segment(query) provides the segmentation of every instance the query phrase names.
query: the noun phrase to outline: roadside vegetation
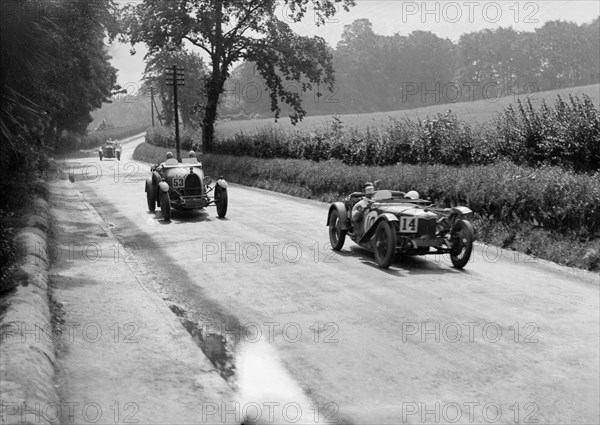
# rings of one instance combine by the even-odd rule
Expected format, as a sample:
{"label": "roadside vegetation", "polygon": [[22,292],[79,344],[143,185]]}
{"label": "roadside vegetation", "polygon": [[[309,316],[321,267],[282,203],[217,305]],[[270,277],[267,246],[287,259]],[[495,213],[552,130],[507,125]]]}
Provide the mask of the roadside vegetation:
{"label": "roadside vegetation", "polygon": [[[41,2],[34,0],[4,0],[0,17],[0,55],[2,62],[0,76],[0,189],[2,194],[0,206],[0,282],[5,283],[17,260],[14,240],[15,228],[19,227],[19,218],[28,211],[32,198],[43,196],[43,180],[48,167],[48,156],[69,149],[77,138],[83,138],[92,119],[90,112],[109,99],[118,88],[116,83],[117,71],[110,63],[110,57],[104,42],[106,38],[113,39],[118,33],[115,5],[107,0],[88,2]],[[0,293],[5,291],[0,284]]]}
{"label": "roadside vegetation", "polygon": [[499,160],[506,160],[523,166],[557,165],[572,170],[586,172],[600,169],[600,113],[588,95],[563,97],[558,96],[552,106],[543,101],[536,109],[530,100],[509,105],[493,120],[484,125],[472,125],[458,119],[457,115],[449,111],[421,120],[404,117],[399,119],[391,118],[385,123],[360,129],[348,127],[339,116],[333,116],[328,126],[314,131],[303,131],[287,132],[267,127],[252,133],[239,133],[233,137],[220,139],[215,145],[215,153],[252,156],[260,158],[283,158],[322,161],[337,159],[348,165],[437,164],[462,166],[491,164]]}
{"label": "roadside vegetation", "polygon": [[123,127],[114,127],[103,130],[89,132],[85,135],[79,135],[75,133],[68,133],[64,135],[61,145],[54,153],[66,153],[82,149],[89,149],[101,146],[104,142],[110,138],[115,139],[122,139],[142,133],[147,129],[147,125],[130,125]]}

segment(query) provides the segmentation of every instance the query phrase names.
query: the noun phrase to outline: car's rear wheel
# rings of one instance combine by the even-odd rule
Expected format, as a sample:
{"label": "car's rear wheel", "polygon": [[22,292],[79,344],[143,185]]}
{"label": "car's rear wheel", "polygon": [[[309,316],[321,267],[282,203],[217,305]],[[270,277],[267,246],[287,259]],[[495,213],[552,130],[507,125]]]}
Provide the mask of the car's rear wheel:
{"label": "car's rear wheel", "polygon": [[455,223],[451,232],[452,249],[450,253],[450,258],[455,268],[463,268],[469,261],[472,251],[474,236],[474,232],[471,222],[464,220],[460,220]]}
{"label": "car's rear wheel", "polygon": [[215,192],[214,197],[217,210],[217,214],[219,218],[223,218],[226,216],[228,204],[228,196],[227,189],[222,187],[217,184],[215,187]]}
{"label": "car's rear wheel", "polygon": [[149,187],[146,193],[147,198],[148,210],[151,212],[155,212],[156,206],[156,200],[154,195],[154,191],[153,187]]}
{"label": "car's rear wheel", "polygon": [[342,229],[342,225],[338,211],[334,209],[331,213],[329,219],[329,238],[332,249],[336,251],[340,251],[344,244],[347,231]]}
{"label": "car's rear wheel", "polygon": [[391,265],[395,257],[396,247],[396,234],[393,227],[389,222],[382,220],[377,226],[374,237],[374,249],[375,259],[378,266],[385,269]]}
{"label": "car's rear wheel", "polygon": [[159,191],[161,212],[164,220],[170,220],[171,218],[171,206],[169,197],[168,192],[165,192],[161,190]]}
{"label": "car's rear wheel", "polygon": [[102,161],[103,157],[103,155],[100,151],[99,153],[99,160]]}

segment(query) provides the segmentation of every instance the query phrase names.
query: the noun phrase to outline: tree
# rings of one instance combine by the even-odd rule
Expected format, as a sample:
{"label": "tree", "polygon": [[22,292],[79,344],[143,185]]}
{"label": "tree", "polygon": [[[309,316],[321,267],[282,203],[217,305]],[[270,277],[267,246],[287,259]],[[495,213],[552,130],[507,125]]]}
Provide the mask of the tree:
{"label": "tree", "polygon": [[4,162],[10,157],[29,157],[30,146],[39,145],[42,139],[59,146],[62,129],[84,133],[91,119],[89,112],[108,100],[116,86],[116,69],[111,66],[104,41],[106,36],[114,37],[118,31],[117,22],[114,16],[116,7],[111,0],[56,2],[49,2],[34,0],[6,0],[2,5],[0,43],[2,63],[0,80],[2,97],[2,106],[0,118],[0,129],[3,139],[8,141],[7,146],[3,143],[0,155]]}
{"label": "tree", "polygon": [[199,127],[202,116],[202,108],[205,102],[204,87],[207,70],[203,60],[199,54],[181,49],[174,48],[157,51],[148,56],[144,73],[144,81],[147,86],[151,86],[157,89],[157,94],[162,104],[162,117],[165,121],[165,125],[171,125],[173,121],[173,87],[166,84],[165,69],[174,65],[185,68],[185,85],[178,87],[178,101],[180,105],[181,120],[184,126]]}
{"label": "tree", "polygon": [[[546,90],[576,85],[586,82],[586,73],[584,69],[587,59],[585,53],[586,41],[592,40],[586,40],[585,27],[581,27],[574,23],[561,21],[548,21],[540,28],[536,29],[537,42],[536,51],[541,64],[541,72],[542,84]],[[593,49],[598,50],[597,44]]]}
{"label": "tree", "polygon": [[[280,111],[279,102],[287,103],[294,109],[289,118],[294,124],[303,118],[306,113],[302,106],[300,94],[294,88],[290,89],[284,81],[298,80],[303,93],[317,84],[327,85],[332,91],[334,82],[331,51],[322,37],[306,37],[295,34],[288,24],[277,17],[277,6],[281,3],[276,0],[175,0],[166,2],[159,0],[145,0],[139,4],[126,6],[124,10],[127,38],[132,44],[143,42],[148,46],[150,55],[167,46],[180,46],[186,41],[206,52],[210,59],[209,73],[205,86],[206,101],[202,126],[203,148],[205,152],[211,152],[218,103],[233,64],[241,59],[255,62],[259,73],[266,83],[269,93],[272,109],[277,119]],[[304,17],[310,7],[314,10],[315,22],[319,26],[336,13],[336,6],[340,3],[345,10],[354,5],[354,0],[284,0],[286,22],[297,22]]]}

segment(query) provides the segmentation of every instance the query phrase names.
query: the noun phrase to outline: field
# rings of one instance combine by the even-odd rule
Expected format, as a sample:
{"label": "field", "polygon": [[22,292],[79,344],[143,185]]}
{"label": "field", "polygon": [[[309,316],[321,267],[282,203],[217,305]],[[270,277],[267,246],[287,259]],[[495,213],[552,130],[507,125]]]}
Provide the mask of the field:
{"label": "field", "polygon": [[[539,105],[543,99],[549,104],[553,104],[558,95],[567,99],[569,94],[581,96],[586,93],[595,105],[600,105],[600,84],[568,88],[537,93],[508,96],[497,99],[429,106],[415,109],[363,114],[357,114],[339,115],[340,119],[349,127],[363,130],[367,127],[376,127],[388,121],[390,117],[398,119],[405,117],[413,119],[420,119],[450,110],[457,115],[459,119],[472,125],[482,124],[492,119],[508,105],[516,103],[518,98],[524,101],[529,97],[534,105]],[[266,127],[287,131],[301,130],[306,131],[313,131],[331,126],[332,121],[331,116],[319,116],[305,117],[303,121],[293,127],[288,117],[282,116],[277,123],[272,118],[240,121],[218,121],[216,127],[217,137],[221,139],[232,137],[240,132],[251,133],[259,129]]]}

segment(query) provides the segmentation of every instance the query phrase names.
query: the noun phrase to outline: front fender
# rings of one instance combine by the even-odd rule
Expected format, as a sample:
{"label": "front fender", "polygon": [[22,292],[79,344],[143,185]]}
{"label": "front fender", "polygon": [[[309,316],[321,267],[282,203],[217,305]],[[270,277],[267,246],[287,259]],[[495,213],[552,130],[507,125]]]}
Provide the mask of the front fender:
{"label": "front fender", "polygon": [[450,223],[453,224],[457,219],[461,219],[463,218],[468,219],[472,216],[473,212],[470,208],[463,206],[459,206],[451,208],[448,218]]}
{"label": "front fender", "polygon": [[219,178],[216,182],[216,184],[220,186],[221,188],[226,189],[228,188],[228,184],[223,178]]}
{"label": "front fender", "polygon": [[326,225],[328,226],[332,212],[336,209],[341,222],[341,230],[348,230],[350,226],[349,225],[349,221],[347,215],[347,211],[345,206],[343,202],[334,202],[330,207],[328,212]]}
{"label": "front fender", "polygon": [[398,228],[397,224],[399,221],[397,217],[393,214],[389,213],[383,213],[377,217],[377,218],[357,243],[365,243],[369,241],[375,232],[378,225],[381,221],[385,221],[391,224],[393,228]]}

